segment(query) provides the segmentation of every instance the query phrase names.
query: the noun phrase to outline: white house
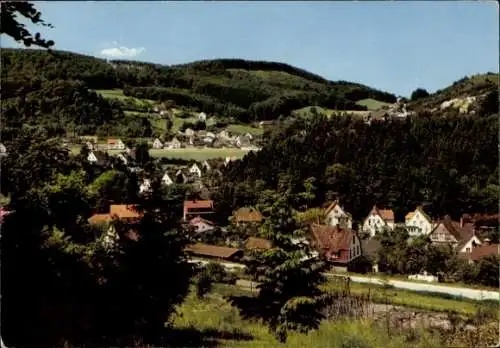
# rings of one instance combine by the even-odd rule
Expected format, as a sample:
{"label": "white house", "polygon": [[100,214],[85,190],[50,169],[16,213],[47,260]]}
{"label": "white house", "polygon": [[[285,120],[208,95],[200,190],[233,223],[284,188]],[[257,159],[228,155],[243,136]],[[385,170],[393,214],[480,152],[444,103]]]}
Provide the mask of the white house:
{"label": "white house", "polygon": [[139,193],[144,194],[142,193],[151,192],[151,181],[148,179],[144,179],[140,185],[139,188]]}
{"label": "white house", "polygon": [[207,116],[204,112],[200,112],[198,116],[198,120],[202,121],[206,121],[207,117]]}
{"label": "white house", "polygon": [[192,128],[187,128],[184,132],[186,136],[194,136],[195,134],[194,130],[190,129]]}
{"label": "white house", "polygon": [[153,148],[156,149],[162,149],[163,147],[163,145],[161,141],[157,138],[156,138],[153,143]]}
{"label": "white house", "polygon": [[385,228],[394,229],[394,214],[392,210],[382,209],[378,209],[375,204],[372,209],[368,215],[365,219],[362,225],[362,230],[369,233],[371,238],[372,237],[379,232],[381,232]]}
{"label": "white house", "polygon": [[216,138],[216,134],[212,132],[207,132],[205,136],[208,137],[216,139],[214,138]]}
{"label": "white house", "polygon": [[435,226],[432,221],[432,220],[423,210],[421,206],[419,206],[412,212],[408,213],[405,217],[405,225],[409,233],[412,237],[420,235],[428,235],[431,233]]}
{"label": "white house", "polygon": [[173,149],[177,149],[181,148],[181,143],[175,136],[171,141],[166,144],[166,148]]}
{"label": "white house", "polygon": [[125,145],[122,141],[121,139],[108,139],[107,141],[108,149],[111,150],[123,150],[125,149]]}
{"label": "white house", "polygon": [[474,247],[482,244],[481,240],[476,236],[474,224],[470,223],[464,223],[462,219],[460,222],[454,221],[448,216],[447,216],[438,223],[429,235],[429,237],[432,243],[437,245],[450,244],[460,253],[471,253]]}
{"label": "white house", "polygon": [[106,155],[104,152],[100,151],[91,151],[88,153],[87,160],[91,163],[102,164],[107,160]]}
{"label": "white house", "polygon": [[240,147],[250,146],[250,138],[249,138],[245,135],[241,135],[236,138],[236,144],[239,148]]}
{"label": "white house", "polygon": [[190,220],[189,225],[194,227],[196,232],[197,233],[201,233],[211,231],[215,229],[215,225],[212,221],[206,220],[198,216]]}
{"label": "white house", "polygon": [[334,226],[338,226],[344,228],[352,229],[352,216],[342,208],[336,199],[333,203],[328,206],[325,212],[326,221],[327,225]]}
{"label": "white house", "polygon": [[164,185],[168,186],[173,184],[174,182],[170,176],[166,170],[161,180]]}
{"label": "white house", "polygon": [[202,175],[202,171],[201,170],[195,162],[189,169],[189,173],[196,174],[200,179]]}

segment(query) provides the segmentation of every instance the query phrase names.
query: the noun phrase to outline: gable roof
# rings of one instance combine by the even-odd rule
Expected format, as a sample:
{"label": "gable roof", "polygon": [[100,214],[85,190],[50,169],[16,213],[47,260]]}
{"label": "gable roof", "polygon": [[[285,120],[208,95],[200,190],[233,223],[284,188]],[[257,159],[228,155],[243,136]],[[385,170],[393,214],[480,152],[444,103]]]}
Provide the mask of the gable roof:
{"label": "gable roof", "polygon": [[252,207],[242,207],[237,210],[233,215],[233,221],[236,222],[260,222],[264,219],[262,215],[256,208]]}
{"label": "gable roof", "polygon": [[246,241],[244,247],[245,245],[245,249],[254,250],[267,250],[272,248],[272,242],[266,239],[262,238],[253,237],[249,237]]}
{"label": "gable roof", "polygon": [[185,251],[198,255],[203,256],[207,256],[223,258],[228,258],[236,254],[241,251],[241,249],[226,247],[204,244],[196,244],[192,245],[188,245],[185,249]]}
{"label": "gable roof", "polygon": [[344,210],[342,206],[341,207],[338,200],[336,200],[333,202],[326,208],[325,215],[327,215],[338,205],[342,210],[348,217],[352,218],[352,215]]}
{"label": "gable roof", "polygon": [[139,218],[143,215],[138,212],[137,213],[136,206],[134,205],[127,205],[121,204],[119,205],[111,205],[110,208],[110,215],[114,215],[118,217],[120,219],[132,219]]}
{"label": "gable roof", "polygon": [[376,214],[374,215],[378,215],[386,222],[394,222],[394,212],[390,209],[379,209],[375,204],[369,214],[369,215]]}
{"label": "gable roof", "polygon": [[213,207],[213,201],[211,200],[193,200],[191,201],[184,201],[184,209],[212,209]]}
{"label": "gable roof", "polygon": [[93,214],[88,220],[88,221],[90,224],[94,224],[105,223],[111,221],[112,219],[110,214]]}
{"label": "gable roof", "polygon": [[97,150],[93,151],[91,151],[98,161],[101,162],[106,161],[107,157],[105,152]]}
{"label": "gable roof", "polygon": [[340,228],[337,226],[330,226],[324,225],[312,224],[311,227],[312,233],[318,247],[322,249],[327,249],[328,251],[336,253],[342,250],[349,250],[350,242],[354,234],[352,230]]}
{"label": "gable roof", "polygon": [[426,220],[430,223],[432,222],[432,220],[429,215],[425,212],[422,206],[417,206],[415,210],[412,212],[408,213],[405,217],[405,221],[411,219],[417,212],[418,211],[423,215]]}
{"label": "gable roof", "polygon": [[380,242],[377,238],[373,237],[371,238],[362,240],[361,242],[363,254],[364,254],[370,257],[376,257],[381,247],[381,243]]}

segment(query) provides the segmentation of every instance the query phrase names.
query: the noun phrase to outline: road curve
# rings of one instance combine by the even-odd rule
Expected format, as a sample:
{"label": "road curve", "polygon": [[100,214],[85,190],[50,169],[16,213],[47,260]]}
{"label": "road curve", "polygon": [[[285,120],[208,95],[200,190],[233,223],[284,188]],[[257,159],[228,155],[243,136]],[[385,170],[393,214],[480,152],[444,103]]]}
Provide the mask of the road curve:
{"label": "road curve", "polygon": [[[475,300],[500,300],[500,291],[493,291],[473,289],[460,287],[455,287],[439,285],[420,283],[395,280],[391,280],[383,281],[378,278],[353,276],[349,275],[352,281],[362,283],[368,283],[380,285],[388,284],[397,288],[420,292],[426,292],[446,294]],[[329,275],[339,275],[337,274],[326,274]]]}
{"label": "road curve", "polygon": [[[406,281],[392,280],[384,281],[378,278],[372,277],[347,276],[336,273],[325,273],[326,276],[336,276],[349,277],[352,281],[360,283],[366,283],[380,285],[388,284],[396,288],[419,292],[439,293],[468,299],[479,300],[495,300],[500,301],[500,291],[495,291],[481,290],[468,288],[447,286],[421,283]],[[241,268],[245,268],[245,266],[241,264],[229,262],[219,262],[220,264],[229,269]],[[192,260],[189,261],[206,264],[208,262],[204,260]]]}

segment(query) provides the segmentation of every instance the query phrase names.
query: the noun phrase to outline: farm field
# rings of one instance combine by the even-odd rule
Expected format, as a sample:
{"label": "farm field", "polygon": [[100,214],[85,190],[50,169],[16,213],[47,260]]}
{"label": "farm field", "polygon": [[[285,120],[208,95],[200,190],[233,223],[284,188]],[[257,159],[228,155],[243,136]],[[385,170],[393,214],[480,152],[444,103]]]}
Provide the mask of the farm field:
{"label": "farm field", "polygon": [[388,106],[392,104],[388,103],[369,98],[367,99],[359,100],[359,101],[355,103],[362,106],[366,106],[368,109],[369,110],[378,110],[385,106]]}
{"label": "farm field", "polygon": [[114,99],[127,100],[131,100],[139,104],[146,105],[151,105],[151,106],[157,103],[156,101],[147,99],[140,99],[132,97],[125,96],[123,93],[123,90],[119,89],[113,89],[111,90],[95,90],[96,93],[100,94],[103,98]]}
{"label": "farm field", "polygon": [[183,148],[179,149],[151,149],[150,153],[152,157],[161,157],[178,158],[188,160],[192,160],[201,161],[212,158],[222,158],[231,157],[242,158],[248,151],[239,149],[225,148],[220,149],[212,148]]}
{"label": "farm field", "polygon": [[253,135],[262,135],[263,133],[263,129],[259,128],[253,127],[249,125],[236,124],[232,124],[227,127],[226,128],[227,131],[231,133],[240,134],[249,133]]}
{"label": "farm field", "polygon": [[311,116],[312,114],[311,110],[313,107],[316,108],[317,113],[320,114],[324,115],[329,118],[330,117],[336,113],[343,114],[351,114],[355,116],[359,116],[361,117],[366,115],[370,112],[368,111],[352,110],[335,110],[321,107],[317,106],[308,106],[303,108],[295,110],[293,113],[296,115],[303,116]]}

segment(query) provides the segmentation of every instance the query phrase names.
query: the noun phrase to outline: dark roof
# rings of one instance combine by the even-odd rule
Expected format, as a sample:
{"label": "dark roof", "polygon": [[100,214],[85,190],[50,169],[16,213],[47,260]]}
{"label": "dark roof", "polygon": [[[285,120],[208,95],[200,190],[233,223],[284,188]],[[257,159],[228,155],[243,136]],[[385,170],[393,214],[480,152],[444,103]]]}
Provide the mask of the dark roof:
{"label": "dark roof", "polygon": [[254,250],[267,250],[272,248],[272,242],[266,239],[254,237],[249,237],[245,243],[245,249]]}
{"label": "dark roof", "polygon": [[459,244],[458,247],[459,248],[463,247],[475,234],[474,225],[470,223],[464,223],[462,226],[460,222],[454,221],[448,216],[445,216],[431,233],[437,230],[441,224],[442,224],[447,231],[456,239]]}
{"label": "dark roof", "polygon": [[381,243],[380,242],[377,238],[373,237],[372,238],[366,239],[361,241],[362,248],[363,254],[364,254],[370,257],[375,257],[378,253],[381,247]]}
{"label": "dark roof", "polygon": [[97,151],[92,151],[92,152],[98,161],[101,162],[106,161],[107,157],[106,153],[102,151],[96,150]]}
{"label": "dark roof", "polygon": [[224,258],[229,258],[241,251],[241,249],[226,247],[204,244],[193,244],[195,245],[190,245],[185,248],[185,251],[197,255],[202,256],[206,256]]}

